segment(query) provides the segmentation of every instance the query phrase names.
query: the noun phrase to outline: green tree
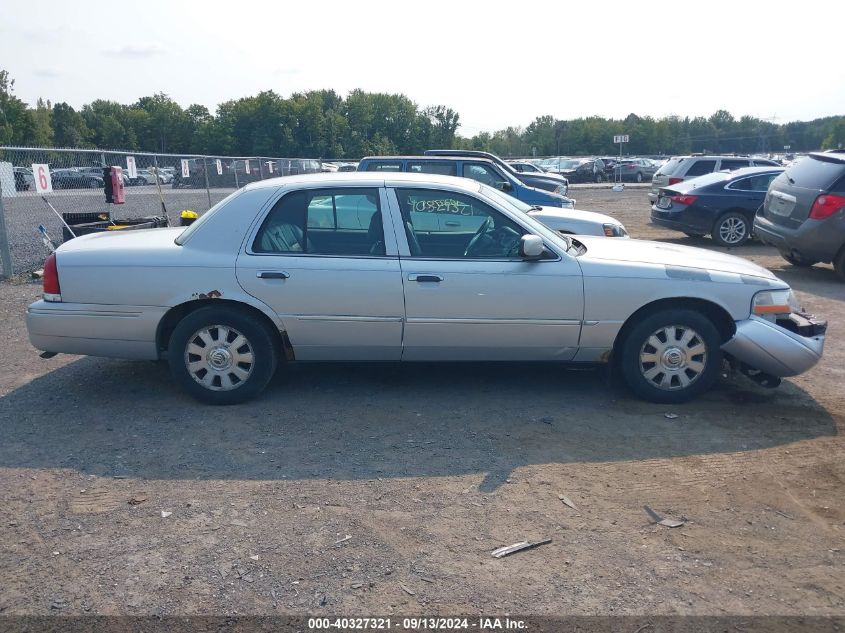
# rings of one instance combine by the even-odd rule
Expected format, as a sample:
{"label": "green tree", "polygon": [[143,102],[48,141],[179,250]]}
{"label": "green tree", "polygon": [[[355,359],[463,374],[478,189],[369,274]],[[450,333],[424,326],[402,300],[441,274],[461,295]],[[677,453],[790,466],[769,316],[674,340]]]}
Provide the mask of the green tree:
{"label": "green tree", "polygon": [[62,102],[54,105],[52,113],[54,136],[54,142],[57,147],[79,148],[91,146],[88,141],[90,132],[82,116],[66,103]]}

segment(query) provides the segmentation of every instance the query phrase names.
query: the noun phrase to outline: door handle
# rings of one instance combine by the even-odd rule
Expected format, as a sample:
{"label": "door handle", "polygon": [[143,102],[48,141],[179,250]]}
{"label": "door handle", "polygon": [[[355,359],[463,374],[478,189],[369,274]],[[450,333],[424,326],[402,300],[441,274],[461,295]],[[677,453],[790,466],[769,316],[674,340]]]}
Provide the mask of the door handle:
{"label": "door handle", "polygon": [[257,271],[257,277],[263,279],[287,279],[290,277],[289,273],[282,271]]}
{"label": "door handle", "polygon": [[447,226],[460,226],[460,223],[457,221],[446,221],[445,224]]}
{"label": "door handle", "polygon": [[407,277],[409,281],[425,282],[440,282],[444,279],[440,276],[432,274],[411,274]]}

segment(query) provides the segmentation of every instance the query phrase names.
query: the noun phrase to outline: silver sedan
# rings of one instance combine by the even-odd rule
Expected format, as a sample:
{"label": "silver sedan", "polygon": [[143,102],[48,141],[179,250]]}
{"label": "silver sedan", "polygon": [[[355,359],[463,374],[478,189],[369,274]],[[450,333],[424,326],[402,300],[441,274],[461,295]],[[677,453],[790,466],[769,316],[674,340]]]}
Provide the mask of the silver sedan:
{"label": "silver sedan", "polygon": [[33,346],[43,351],[169,361],[174,382],[202,401],[218,404],[241,402],[261,392],[279,365],[292,361],[556,361],[576,363],[616,363],[633,393],[656,402],[681,402],[702,393],[718,379],[723,357],[766,386],[810,369],[822,355],[825,324],[799,311],[787,284],[748,260],[709,251],[636,240],[560,235],[510,203],[506,196],[468,179],[422,174],[364,172],[290,177],[262,181],[235,192],[187,228],[101,233],[78,237],[61,246],[44,264],[44,297],[27,308],[27,325]]}

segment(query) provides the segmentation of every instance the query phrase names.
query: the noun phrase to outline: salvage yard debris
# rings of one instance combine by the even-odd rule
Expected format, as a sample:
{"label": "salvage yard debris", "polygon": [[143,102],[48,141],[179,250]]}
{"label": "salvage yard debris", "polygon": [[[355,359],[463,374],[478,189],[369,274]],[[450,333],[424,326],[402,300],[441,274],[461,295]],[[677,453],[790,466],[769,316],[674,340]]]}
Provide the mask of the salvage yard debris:
{"label": "salvage yard debris", "polygon": [[647,505],[642,507],[653,522],[670,528],[675,528],[685,525],[684,521],[661,517],[652,509]]}
{"label": "salvage yard debris", "polygon": [[576,511],[578,511],[578,509],[572,500],[570,499],[566,496],[559,493],[558,497],[565,505]]}
{"label": "salvage yard debris", "polygon": [[512,545],[499,548],[493,551],[491,554],[494,558],[501,558],[522,551],[535,548],[552,542],[551,538],[532,543],[527,541],[519,542]]}

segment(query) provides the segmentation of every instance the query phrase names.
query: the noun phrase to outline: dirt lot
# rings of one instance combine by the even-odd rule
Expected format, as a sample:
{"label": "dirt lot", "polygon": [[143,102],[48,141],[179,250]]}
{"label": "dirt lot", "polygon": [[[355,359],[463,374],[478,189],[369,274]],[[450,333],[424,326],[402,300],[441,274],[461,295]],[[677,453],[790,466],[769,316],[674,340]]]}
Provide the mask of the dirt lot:
{"label": "dirt lot", "polygon": [[[0,333],[5,341],[0,386],[0,610],[4,614],[403,614],[507,613],[522,614],[845,614],[845,469],[842,432],[845,427],[845,288],[827,267],[797,271],[764,246],[752,245],[738,250],[790,281],[807,308],[831,320],[823,364],[769,392],[740,377],[726,377],[711,393],[691,404],[669,407],[635,401],[601,372],[518,365],[293,365],[255,402],[227,409],[200,406],[176,390],[162,364],[61,356],[41,361],[27,342],[22,312],[41,290],[34,283],[0,283]],[[714,248],[708,240],[695,240],[650,226],[645,190],[573,189],[579,208],[608,212],[624,221],[633,236]],[[546,538],[553,543],[499,560],[489,554],[500,545]],[[687,522],[676,530],[650,524],[642,505]],[[558,495],[570,497],[577,509],[564,505]]]}

